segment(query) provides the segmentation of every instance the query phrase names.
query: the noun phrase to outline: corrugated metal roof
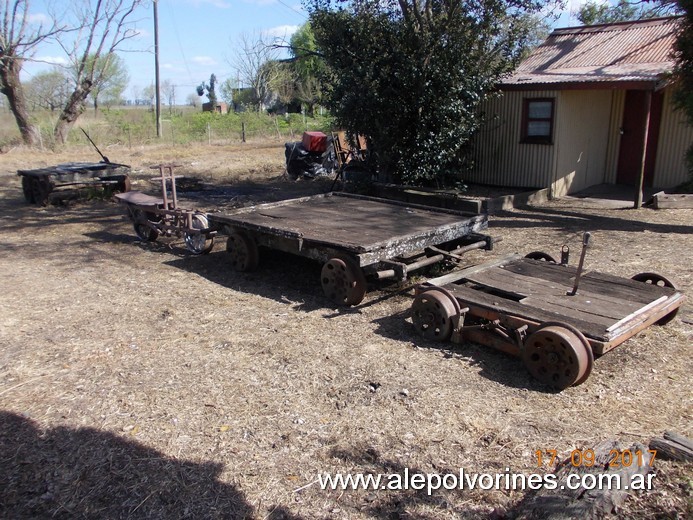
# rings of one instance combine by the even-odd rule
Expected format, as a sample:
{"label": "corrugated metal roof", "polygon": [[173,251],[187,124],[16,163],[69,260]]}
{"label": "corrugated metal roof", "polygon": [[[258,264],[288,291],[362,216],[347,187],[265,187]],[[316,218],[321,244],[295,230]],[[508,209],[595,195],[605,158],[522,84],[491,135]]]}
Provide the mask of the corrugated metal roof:
{"label": "corrugated metal roof", "polygon": [[662,74],[672,70],[674,63],[671,53],[681,17],[670,17],[650,20],[558,29],[552,32],[545,42],[533,51],[529,57],[523,61],[510,77],[502,81],[501,85],[520,85],[605,82],[659,81]]}

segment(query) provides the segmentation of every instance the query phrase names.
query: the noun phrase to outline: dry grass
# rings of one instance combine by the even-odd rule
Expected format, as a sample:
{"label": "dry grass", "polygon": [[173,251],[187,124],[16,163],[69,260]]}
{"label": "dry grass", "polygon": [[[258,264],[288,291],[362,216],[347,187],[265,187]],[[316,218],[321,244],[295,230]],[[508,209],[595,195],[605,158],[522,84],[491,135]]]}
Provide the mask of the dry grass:
{"label": "dry grass", "polygon": [[[564,454],[611,438],[644,442],[668,429],[691,436],[690,348],[693,328],[679,319],[665,327],[652,327],[600,359],[587,383],[556,395],[530,379],[518,361],[478,345],[442,346],[417,339],[404,319],[413,293],[392,285],[375,286],[361,306],[348,310],[333,310],[320,293],[318,264],[275,253],[264,256],[258,273],[236,273],[227,268],[222,243],[206,257],[189,257],[179,243],[138,243],[121,207],[109,201],[82,202],[66,207],[37,208],[25,205],[14,170],[74,160],[95,160],[88,149],[55,154],[14,150],[0,157],[0,271],[4,293],[0,305],[0,517],[215,518],[470,518],[511,516],[523,493],[502,491],[403,492],[321,491],[314,482],[318,472],[459,472],[537,471],[534,450],[553,448]],[[493,255],[542,249],[556,254],[566,241],[577,252],[581,230],[592,230],[594,241],[587,267],[627,277],[644,270],[671,274],[690,295],[693,284],[693,211],[608,209],[581,200],[567,199],[492,217],[489,232],[502,240]],[[225,147],[105,150],[111,160],[132,164],[140,188],[150,188],[148,166],[162,160],[182,163],[181,172],[246,196],[212,203],[198,196],[193,203],[202,209],[323,191],[326,183],[289,183],[282,180],[283,148],[278,144]],[[620,514],[625,517],[683,517],[690,512],[690,467],[662,461],[657,464],[656,491],[631,497]],[[490,255],[480,252],[469,255],[470,263]],[[680,315],[691,320],[690,302]],[[239,191],[239,185],[265,188]]]}

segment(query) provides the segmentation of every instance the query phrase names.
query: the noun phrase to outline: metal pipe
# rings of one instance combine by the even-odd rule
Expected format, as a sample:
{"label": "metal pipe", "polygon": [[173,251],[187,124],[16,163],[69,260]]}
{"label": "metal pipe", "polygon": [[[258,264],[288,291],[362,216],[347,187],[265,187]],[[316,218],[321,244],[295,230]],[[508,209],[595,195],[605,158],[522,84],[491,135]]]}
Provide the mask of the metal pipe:
{"label": "metal pipe", "polygon": [[[442,254],[438,254],[430,257],[427,257],[411,264],[407,264],[407,271],[413,271],[436,263],[446,258],[446,255]],[[486,247],[487,243],[486,241],[479,241],[474,243],[454,250],[449,253],[456,255],[460,255],[472,250],[479,249]]]}
{"label": "metal pipe", "polygon": [[566,293],[569,296],[573,296],[577,295],[580,279],[583,271],[584,263],[585,258],[587,249],[590,243],[591,233],[586,231],[583,235],[583,239],[582,250],[579,262],[575,276],[574,286],[572,290]]}
{"label": "metal pipe", "polygon": [[[446,255],[442,254],[427,257],[407,265],[407,272],[411,272],[436,263],[446,258]],[[472,250],[480,249],[487,246],[487,241],[479,241],[456,249],[449,252],[453,255],[460,255]],[[381,279],[392,278],[396,276],[395,270],[383,270],[374,273],[376,279]]]}

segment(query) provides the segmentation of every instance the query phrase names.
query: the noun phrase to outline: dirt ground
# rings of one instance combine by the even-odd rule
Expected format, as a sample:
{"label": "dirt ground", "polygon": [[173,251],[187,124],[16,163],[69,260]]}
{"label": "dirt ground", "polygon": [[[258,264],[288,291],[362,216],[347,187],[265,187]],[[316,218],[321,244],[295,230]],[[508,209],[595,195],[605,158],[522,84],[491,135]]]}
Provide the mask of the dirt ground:
{"label": "dirt ground", "polygon": [[[668,430],[693,436],[690,380],[693,309],[690,297],[674,323],[650,328],[598,360],[588,382],[555,394],[531,378],[518,360],[478,345],[440,345],[419,339],[405,318],[413,297],[412,287],[378,283],[355,309],[335,309],[321,293],[318,264],[277,253],[263,257],[257,273],[236,273],[228,267],[222,240],[208,256],[191,257],[178,241],[143,243],[137,240],[122,207],[110,200],[86,200],[42,208],[25,204],[16,171],[74,160],[96,161],[87,148],[57,153],[11,149],[0,156],[0,462],[0,518],[268,518],[272,519],[383,518],[512,518],[521,512],[524,491],[439,490],[429,496],[423,491],[321,490],[316,481],[319,472],[408,473],[543,473],[554,468],[537,468],[536,450],[556,449],[562,457],[610,439],[644,443]],[[668,275],[690,296],[693,292],[693,210],[636,210],[601,206],[593,201],[568,198],[490,216],[489,234],[502,240],[493,252],[469,253],[468,264],[506,253],[544,250],[557,255],[565,242],[578,252],[582,231],[592,231],[593,241],[586,267],[625,277],[648,270]],[[202,179],[209,191],[187,195],[189,203],[205,211],[326,191],[331,180],[289,182],[283,179],[283,143],[259,143],[233,146],[104,150],[111,160],[133,165],[136,188],[155,193],[149,166],[165,160],[182,164],[178,172]],[[657,459],[654,491],[632,493],[616,515],[625,518],[685,518],[691,514],[691,466]]]}

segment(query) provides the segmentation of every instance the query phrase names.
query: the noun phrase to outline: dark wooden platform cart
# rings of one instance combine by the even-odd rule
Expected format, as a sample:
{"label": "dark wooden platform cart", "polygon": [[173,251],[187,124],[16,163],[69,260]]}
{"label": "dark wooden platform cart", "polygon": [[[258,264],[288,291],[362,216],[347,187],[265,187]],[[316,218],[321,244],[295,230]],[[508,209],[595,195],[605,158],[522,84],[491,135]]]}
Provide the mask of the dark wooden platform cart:
{"label": "dark wooden platform cart", "polygon": [[46,205],[53,197],[57,198],[63,196],[68,191],[73,192],[81,188],[89,188],[112,189],[113,191],[126,192],[130,189],[129,173],[130,167],[122,164],[98,162],[100,163],[70,163],[30,170],[18,170],[17,173],[21,178],[23,193],[26,201],[31,204]]}
{"label": "dark wooden platform cart", "polygon": [[355,305],[361,302],[366,292],[366,277],[406,279],[409,272],[446,259],[457,261],[466,251],[492,247],[491,238],[478,233],[487,227],[487,217],[350,194],[336,192],[326,194],[249,207],[224,214],[208,214],[210,226],[228,236],[227,247],[232,267],[240,271],[248,271],[257,268],[260,246],[292,253],[324,262],[321,274],[321,284],[326,295],[340,305]]}
{"label": "dark wooden platform cart", "polygon": [[600,356],[652,324],[664,325],[673,319],[685,297],[663,276],[653,273],[639,273],[631,279],[595,272],[582,272],[585,247],[578,267],[554,263],[549,255],[530,253],[531,258],[513,255],[474,266],[428,281],[419,287],[411,308],[411,317],[415,328],[421,336],[437,341],[471,341],[492,347],[521,358],[531,374],[548,385],[561,389],[584,382],[591,372],[595,356]]}
{"label": "dark wooden platform cart", "polygon": [[68,163],[31,170],[18,170],[17,173],[21,178],[23,192],[25,199],[28,203],[44,206],[53,198],[63,198],[67,193],[78,194],[80,189],[86,188],[110,190],[114,192],[126,192],[130,190],[130,166],[111,162],[102,153],[86,132],[82,128],[81,130],[103,160],[97,163],[85,162],[78,162]]}
{"label": "dark wooden platform cart", "polygon": [[160,236],[171,237],[183,237],[187,249],[194,254],[206,254],[213,248],[215,232],[209,226],[206,214],[197,210],[179,207],[175,180],[180,177],[174,175],[173,170],[177,165],[173,164],[159,164],[151,168],[159,170],[159,176],[152,179],[161,181],[161,197],[152,196],[139,191],[130,191],[126,193],[120,193],[115,196],[118,201],[126,205],[136,234],[142,241],[156,241]]}

